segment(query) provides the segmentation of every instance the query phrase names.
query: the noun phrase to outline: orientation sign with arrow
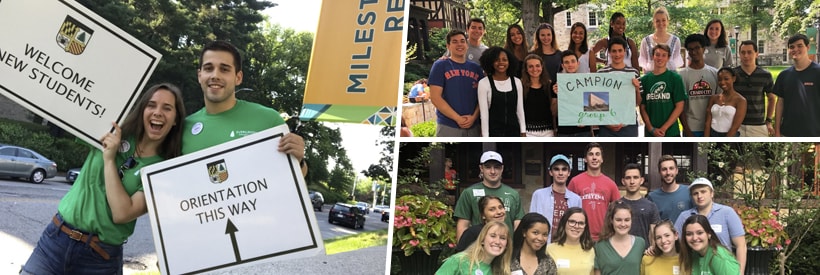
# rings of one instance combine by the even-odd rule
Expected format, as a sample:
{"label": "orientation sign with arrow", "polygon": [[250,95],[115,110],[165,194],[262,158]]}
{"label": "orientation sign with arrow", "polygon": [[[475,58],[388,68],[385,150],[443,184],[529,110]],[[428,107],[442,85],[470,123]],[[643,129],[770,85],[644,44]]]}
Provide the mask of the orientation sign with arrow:
{"label": "orientation sign with arrow", "polygon": [[324,252],[323,243],[298,161],[294,157],[277,152],[280,138],[289,130],[284,125],[223,144],[146,167],[141,170],[161,274],[191,274],[232,268],[277,260],[313,256]]}

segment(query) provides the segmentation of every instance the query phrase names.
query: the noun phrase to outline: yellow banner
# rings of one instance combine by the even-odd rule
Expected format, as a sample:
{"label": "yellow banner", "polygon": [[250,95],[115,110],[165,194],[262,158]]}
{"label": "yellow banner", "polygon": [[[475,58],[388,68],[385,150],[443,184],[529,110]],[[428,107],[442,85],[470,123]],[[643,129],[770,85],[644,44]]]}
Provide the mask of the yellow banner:
{"label": "yellow banner", "polygon": [[395,125],[395,113],[401,86],[401,70],[403,65],[406,0],[327,0],[323,2],[309,67],[302,111],[299,117],[303,120],[313,120],[361,123],[381,125]]}

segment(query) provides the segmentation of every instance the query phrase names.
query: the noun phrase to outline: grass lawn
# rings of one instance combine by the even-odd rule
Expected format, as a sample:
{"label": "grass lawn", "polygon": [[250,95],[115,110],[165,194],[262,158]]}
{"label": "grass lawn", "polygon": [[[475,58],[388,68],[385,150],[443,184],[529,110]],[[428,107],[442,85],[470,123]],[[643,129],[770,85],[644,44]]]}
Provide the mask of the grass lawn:
{"label": "grass lawn", "polygon": [[776,80],[780,72],[790,67],[791,66],[765,66],[763,68],[769,71],[772,75],[773,81]]}
{"label": "grass lawn", "polygon": [[387,246],[387,229],[380,230],[351,235],[324,240],[326,252],[328,255],[376,246]]}

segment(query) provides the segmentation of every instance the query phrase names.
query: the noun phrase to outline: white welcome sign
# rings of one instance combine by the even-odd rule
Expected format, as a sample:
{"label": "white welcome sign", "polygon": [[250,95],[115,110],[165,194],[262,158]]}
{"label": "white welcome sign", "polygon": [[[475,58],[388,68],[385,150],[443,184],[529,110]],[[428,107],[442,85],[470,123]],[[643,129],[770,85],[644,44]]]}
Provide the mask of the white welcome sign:
{"label": "white welcome sign", "polygon": [[3,37],[0,41],[0,93],[33,112],[98,148],[102,148],[99,138],[112,129],[111,121],[121,124],[159,62],[161,55],[119,28],[74,1],[47,1],[3,0],[0,4],[0,33]]}

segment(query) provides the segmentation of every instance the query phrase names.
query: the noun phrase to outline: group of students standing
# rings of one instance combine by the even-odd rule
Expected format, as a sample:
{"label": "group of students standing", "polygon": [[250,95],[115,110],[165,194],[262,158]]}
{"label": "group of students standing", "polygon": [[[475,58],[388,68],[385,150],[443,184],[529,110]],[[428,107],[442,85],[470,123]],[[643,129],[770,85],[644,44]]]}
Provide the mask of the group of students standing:
{"label": "group of students standing", "polygon": [[[776,85],[768,71],[756,65],[758,50],[755,41],[742,41],[738,51],[742,65],[734,67],[725,29],[721,20],[713,20],[706,24],[703,34],[691,34],[683,40],[667,31],[670,19],[666,8],[655,9],[652,22],[655,30],[637,43],[625,35],[626,19],[622,13],[616,11],[610,18],[609,34],[589,48],[585,24],[577,22],[570,27],[571,38],[566,50],[562,52],[556,44],[554,27],[546,23],[537,27],[530,48],[523,28],[516,24],[508,26],[505,47],[488,47],[481,43],[485,23],[480,19],[470,19],[468,34],[455,29],[447,34],[447,55],[433,64],[429,77],[430,97],[437,110],[437,136],[525,137],[577,136],[638,137],[638,120],[631,124],[588,126],[558,126],[557,99],[560,91],[555,83],[558,73],[623,72],[635,74],[634,80],[637,113],[645,123],[645,136],[820,136],[820,88],[814,83],[820,76],[820,66],[809,59],[807,53],[808,40],[802,33],[789,38],[789,53],[796,64],[780,74]],[[604,49],[606,54],[605,67],[599,69],[597,54]],[[680,54],[682,46],[688,53],[686,63]]]}
{"label": "group of students standing", "polygon": [[689,186],[676,183],[677,161],[671,156],[663,156],[659,161],[659,173],[663,181],[661,188],[652,191],[645,197],[639,192],[644,181],[640,164],[630,164],[625,167],[622,183],[627,191],[623,197],[614,181],[602,173],[603,153],[599,144],[589,143],[585,155],[586,171],[570,179],[571,163],[567,157],[559,154],[552,157],[548,169],[553,181],[551,185],[534,191],[528,213],[524,214],[519,193],[500,182],[503,169],[503,158],[496,152],[488,151],[483,154],[479,165],[482,181],[465,189],[458,199],[454,213],[457,220],[457,253],[446,260],[436,274],[703,274],[743,274],[746,260],[745,232],[739,217],[731,207],[713,202],[714,190],[710,181],[704,178],[696,178]]}

